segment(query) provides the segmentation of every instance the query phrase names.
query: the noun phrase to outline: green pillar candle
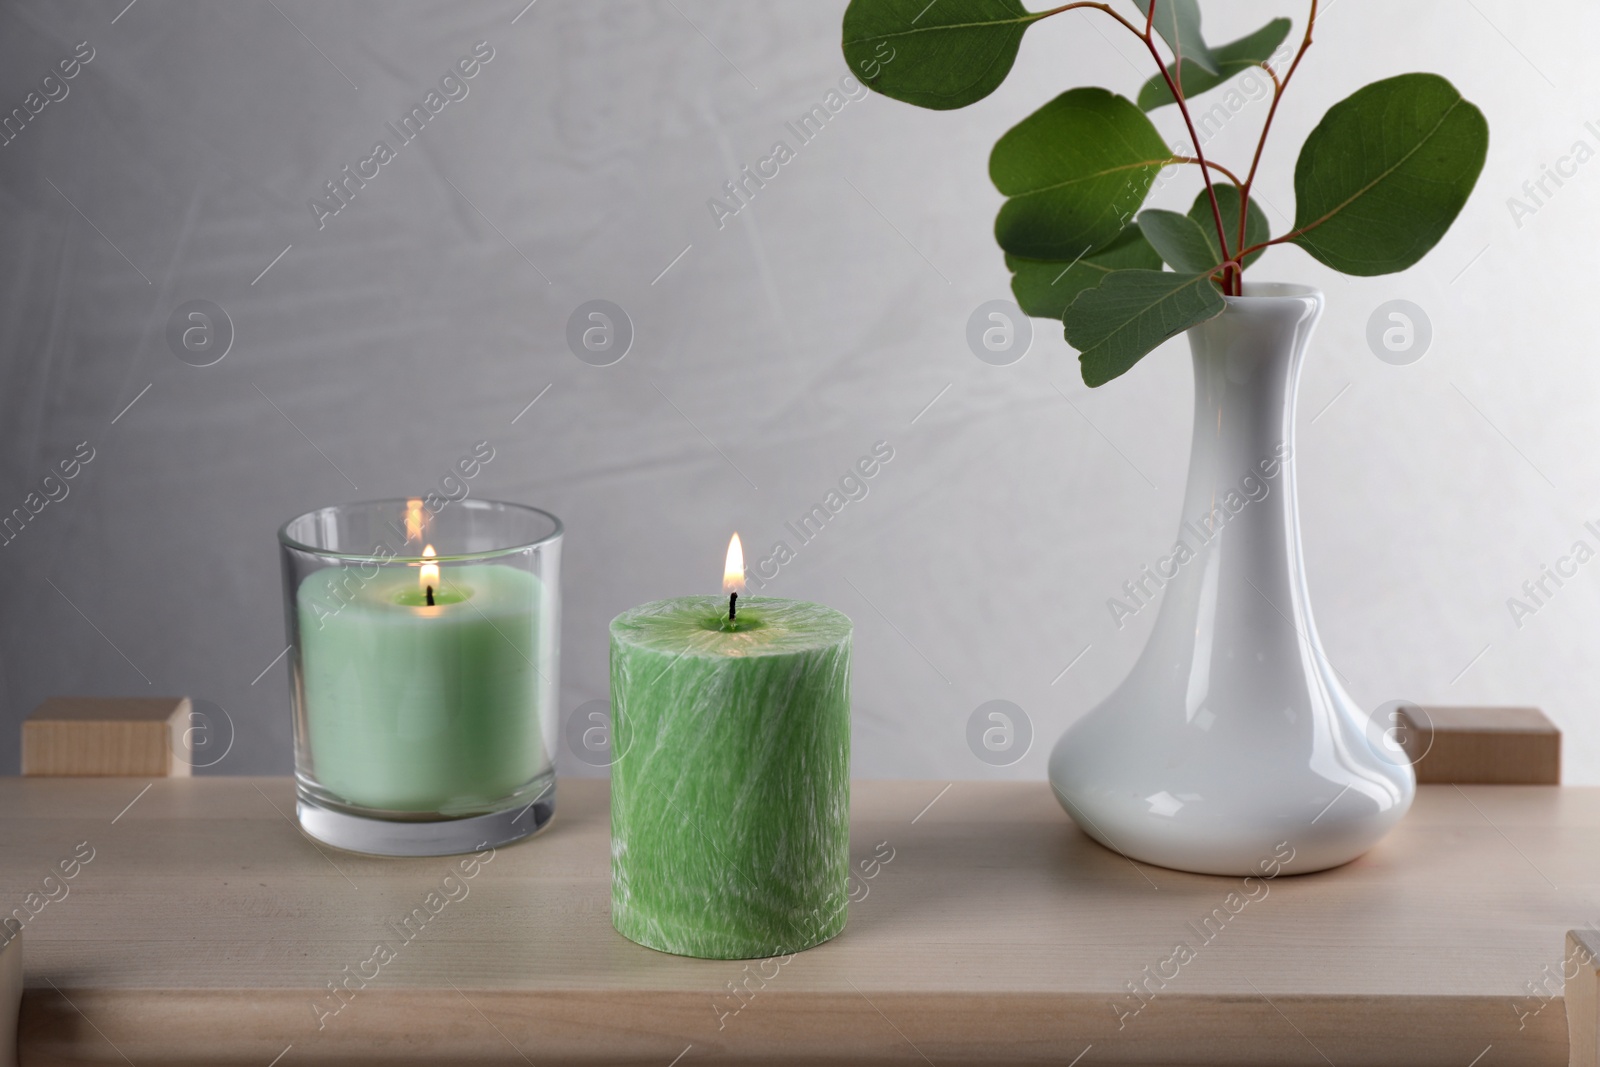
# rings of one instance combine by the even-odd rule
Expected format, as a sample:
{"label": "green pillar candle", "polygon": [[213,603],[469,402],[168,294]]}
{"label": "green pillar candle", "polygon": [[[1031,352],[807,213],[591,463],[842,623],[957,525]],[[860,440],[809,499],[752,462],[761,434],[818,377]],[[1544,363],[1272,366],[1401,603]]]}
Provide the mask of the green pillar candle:
{"label": "green pillar candle", "polygon": [[731,623],[728,599],[688,597],[649,603],[618,616],[611,624],[611,695],[613,719],[612,812],[613,925],[623,936],[648,947],[685,956],[724,959],[758,958],[791,953],[829,940],[844,927],[847,909],[851,621],[843,614],[818,604],[764,597],[741,598]]}
{"label": "green pillar candle", "polygon": [[345,803],[380,811],[469,814],[504,800],[542,773],[547,764],[539,708],[542,690],[536,666],[539,582],[534,575],[504,564],[445,565],[431,607],[415,569],[387,568],[366,581],[336,569],[321,570],[304,579],[297,593],[301,678],[310,770],[318,785]]}

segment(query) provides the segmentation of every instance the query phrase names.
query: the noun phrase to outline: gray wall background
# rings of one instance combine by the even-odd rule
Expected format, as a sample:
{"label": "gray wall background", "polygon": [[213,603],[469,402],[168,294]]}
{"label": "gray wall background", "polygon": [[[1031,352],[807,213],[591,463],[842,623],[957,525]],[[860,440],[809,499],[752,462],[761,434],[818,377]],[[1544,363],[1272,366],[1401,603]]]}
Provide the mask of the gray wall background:
{"label": "gray wall background", "polygon": [[[562,713],[606,693],[606,622],[621,609],[654,597],[715,590],[731,529],[759,556],[880,439],[896,456],[771,586],[772,593],[830,602],[857,620],[855,769],[864,776],[1041,777],[1050,743],[1129,669],[1155,612],[1116,630],[1104,601],[1171,542],[1187,453],[1191,383],[1181,340],[1103,390],[1087,391],[1058,332],[1041,323],[1030,355],[1005,369],[981,364],[963,338],[973,308],[1009,292],[990,227],[1000,199],[986,179],[987,150],[1004,130],[1064,87],[1093,83],[1135,93],[1147,61],[1088,12],[1059,17],[1030,33],[1014,76],[992,97],[961,113],[927,113],[876,97],[853,100],[723,229],[706,202],[840,83],[839,2],[773,4],[672,0],[455,4],[111,1],[7,4],[0,12],[0,110],[10,111],[83,40],[95,57],[0,155],[0,511],[9,511],[83,440],[96,457],[0,554],[0,770],[17,767],[17,723],[47,694],[187,694],[225,707],[238,735],[216,773],[291,771],[284,645],[274,529],[291,514],[332,501],[418,493],[485,438],[498,450],[472,492],[542,505],[567,521]],[[1282,109],[1260,189],[1279,233],[1291,215],[1294,153],[1327,106],[1374,78],[1413,69],[1442,71],[1489,115],[1493,146],[1475,197],[1425,262],[1399,277],[1342,279],[1293,249],[1270,251],[1253,276],[1322,285],[1330,301],[1303,384],[1299,454],[1310,580],[1326,645],[1359,701],[1536,702],[1566,729],[1568,781],[1598,782],[1600,563],[1589,563],[1518,628],[1505,603],[1600,521],[1593,294],[1600,163],[1574,161],[1576,143],[1600,150],[1600,76],[1581,43],[1600,34],[1600,11],[1587,5],[1346,0],[1326,8],[1316,43]],[[481,40],[495,52],[471,86],[320,230],[307,204]],[[968,751],[964,727],[974,707],[1000,697],[1022,706],[1036,731],[1031,752],[1009,769],[988,768]],[[595,297],[624,306],[637,334],[628,358],[606,369],[582,364],[565,345],[568,314]],[[222,362],[199,369],[174,358],[164,334],[174,308],[196,298],[225,307],[237,338]],[[1364,340],[1373,309],[1397,297],[1421,305],[1433,325],[1432,349],[1410,367],[1381,363]],[[1302,6],[1209,4],[1209,36],[1224,41]],[[1226,160],[1246,155],[1266,104],[1246,99],[1206,147]],[[1522,187],[1558,165],[1569,175],[1533,203]],[[1186,206],[1194,178],[1183,174],[1156,202]]]}

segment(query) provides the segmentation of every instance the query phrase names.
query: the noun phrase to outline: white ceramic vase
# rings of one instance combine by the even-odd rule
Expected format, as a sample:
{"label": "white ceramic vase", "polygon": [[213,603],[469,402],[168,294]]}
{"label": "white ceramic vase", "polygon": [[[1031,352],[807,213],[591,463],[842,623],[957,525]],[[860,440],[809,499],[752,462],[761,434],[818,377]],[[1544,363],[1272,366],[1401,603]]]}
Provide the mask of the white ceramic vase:
{"label": "white ceramic vase", "polygon": [[1129,581],[1117,613],[1138,611],[1160,592],[1160,610],[1148,643],[1129,676],[1107,699],[1071,726],[1053,749],[1048,771],[1057,799],[1083,830],[1099,842],[1134,859],[1181,870],[1220,875],[1256,874],[1293,851],[1282,873],[1304,873],[1343,864],[1366,852],[1406,813],[1415,795],[1415,773],[1392,733],[1352,701],[1326,658],[1312,617],[1302,559],[1294,459],[1295,402],[1303,357],[1324,302],[1321,293],[1300,285],[1246,285],[1244,297],[1228,298],[1225,313],[1190,330],[1195,378],[1193,445],[1178,543]]}

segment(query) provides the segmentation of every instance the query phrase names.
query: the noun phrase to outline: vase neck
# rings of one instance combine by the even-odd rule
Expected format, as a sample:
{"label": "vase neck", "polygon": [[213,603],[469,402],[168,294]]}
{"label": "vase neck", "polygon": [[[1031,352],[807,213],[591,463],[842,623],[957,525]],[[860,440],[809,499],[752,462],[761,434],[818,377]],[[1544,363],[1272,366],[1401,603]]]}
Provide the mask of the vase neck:
{"label": "vase neck", "polygon": [[1294,451],[1295,399],[1304,352],[1323,304],[1319,293],[1301,296],[1230,298],[1225,313],[1190,330],[1195,386],[1195,407],[1190,468],[1185,505],[1185,518],[1208,513],[1214,506],[1231,505],[1230,518],[1243,517],[1250,507],[1275,493],[1292,499],[1294,491]]}
{"label": "vase neck", "polygon": [[[1189,331],[1195,375],[1195,417],[1185,499],[1173,551],[1156,569],[1167,588],[1162,625],[1184,630],[1194,627],[1194,612],[1241,613],[1281,627],[1290,618],[1294,627],[1311,626],[1305,601],[1296,493],[1294,453],[1294,403],[1303,355],[1323,303],[1319,293],[1289,296],[1231,298],[1223,314]],[[1224,571],[1249,577],[1249,584],[1234,579],[1218,583]],[[1282,637],[1294,640],[1294,629],[1286,627]],[[1217,601],[1244,598],[1231,606]]]}

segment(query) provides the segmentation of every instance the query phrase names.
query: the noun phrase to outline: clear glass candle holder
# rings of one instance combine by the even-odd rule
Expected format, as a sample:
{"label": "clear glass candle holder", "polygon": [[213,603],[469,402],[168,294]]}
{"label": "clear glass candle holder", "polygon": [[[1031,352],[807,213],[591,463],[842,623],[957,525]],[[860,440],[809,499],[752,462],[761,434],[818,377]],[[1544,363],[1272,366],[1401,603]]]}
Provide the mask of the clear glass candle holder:
{"label": "clear glass candle holder", "polygon": [[554,811],[561,521],[546,512],[519,505],[478,500],[442,501],[437,496],[340,505],[308,512],[279,530],[290,653],[299,823],[311,837],[350,851],[387,855],[458,854],[523,838],[546,825]]}

